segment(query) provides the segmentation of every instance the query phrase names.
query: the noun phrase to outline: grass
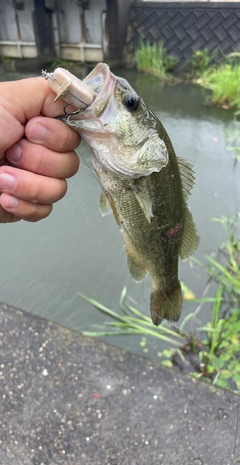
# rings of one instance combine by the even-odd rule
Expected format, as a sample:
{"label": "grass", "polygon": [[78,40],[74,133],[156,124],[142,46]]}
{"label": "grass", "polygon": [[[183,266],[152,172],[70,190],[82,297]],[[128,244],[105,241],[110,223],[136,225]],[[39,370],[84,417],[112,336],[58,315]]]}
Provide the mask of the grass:
{"label": "grass", "polygon": [[160,79],[165,80],[167,77],[167,72],[173,70],[176,66],[179,60],[173,56],[168,54],[162,42],[155,44],[151,45],[148,43],[145,44],[143,40],[140,40],[139,45],[135,52],[135,56],[137,68],[140,71],[158,76]]}
{"label": "grass", "polygon": [[203,72],[200,79],[198,81],[202,86],[211,90],[212,92],[211,101],[215,104],[219,105],[225,108],[235,108],[240,109],[240,65],[223,64],[218,67],[213,67]]}
{"label": "grass", "polygon": [[[164,365],[171,367],[177,363],[182,369],[186,367],[188,372],[192,356],[195,358],[195,368],[191,373],[194,377],[201,378],[216,385],[233,391],[240,394],[240,263],[240,242],[235,238],[236,232],[237,216],[235,219],[225,218],[213,220],[221,223],[225,229],[227,238],[219,249],[218,257],[207,256],[207,265],[197,262],[208,271],[210,281],[215,282],[216,290],[214,297],[204,297],[196,298],[190,290],[183,284],[182,287],[185,300],[199,304],[194,312],[187,316],[178,328],[165,321],[158,327],[153,326],[151,319],[138,310],[135,302],[128,297],[125,287],[120,298],[120,313],[115,312],[94,300],[82,295],[83,298],[97,309],[110,317],[111,321],[106,322],[102,331],[90,331],[83,333],[89,336],[128,335],[126,336],[138,335],[142,336],[140,344],[144,353],[147,352],[147,344],[150,337],[159,339],[166,345],[158,355]],[[198,324],[197,330],[193,333],[186,332],[184,328],[189,320],[198,321],[202,303],[211,304],[211,320],[205,324]]]}

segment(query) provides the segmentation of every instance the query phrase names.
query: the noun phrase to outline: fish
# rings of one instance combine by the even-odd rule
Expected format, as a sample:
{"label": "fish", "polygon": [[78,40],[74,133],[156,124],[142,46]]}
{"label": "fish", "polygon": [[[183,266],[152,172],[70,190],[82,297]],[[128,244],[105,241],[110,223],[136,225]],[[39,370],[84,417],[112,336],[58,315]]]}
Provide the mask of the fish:
{"label": "fish", "polygon": [[129,271],[135,282],[141,282],[149,272],[152,280],[152,290],[150,298],[150,311],[153,324],[158,326],[164,319],[175,322],[179,320],[183,304],[181,286],[178,276],[178,259],[186,260],[198,248],[199,236],[191,212],[186,204],[195,179],[192,167],[185,159],[176,156],[172,143],[163,125],[142,99],[125,79],[114,75],[106,63],[98,63],[92,71],[81,81],[64,69],[58,69],[51,73],[44,72],[43,76],[49,80],[49,84],[57,94],[57,98],[63,98],[75,110],[67,112],[67,105],[64,115],[59,118],[79,133],[84,141],[90,146],[92,154],[92,165],[102,189],[98,206],[103,216],[112,212],[123,238]]}

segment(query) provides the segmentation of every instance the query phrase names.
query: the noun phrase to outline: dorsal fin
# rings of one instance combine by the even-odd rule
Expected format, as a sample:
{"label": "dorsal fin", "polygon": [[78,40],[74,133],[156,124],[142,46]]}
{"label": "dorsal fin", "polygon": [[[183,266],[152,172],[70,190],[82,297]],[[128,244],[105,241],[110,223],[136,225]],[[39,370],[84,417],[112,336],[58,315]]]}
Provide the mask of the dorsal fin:
{"label": "dorsal fin", "polygon": [[180,157],[177,157],[182,183],[184,197],[185,201],[186,201],[194,184],[195,180],[194,171],[193,173],[192,165],[190,164],[184,159]]}

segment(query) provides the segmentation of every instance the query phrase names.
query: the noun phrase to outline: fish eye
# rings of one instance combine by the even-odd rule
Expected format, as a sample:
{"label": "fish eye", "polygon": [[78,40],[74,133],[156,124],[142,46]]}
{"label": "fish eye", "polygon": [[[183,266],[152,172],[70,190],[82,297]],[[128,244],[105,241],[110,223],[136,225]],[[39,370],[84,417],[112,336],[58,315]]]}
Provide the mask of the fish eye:
{"label": "fish eye", "polygon": [[139,105],[139,98],[136,94],[130,93],[126,93],[124,96],[123,101],[124,105],[127,109],[127,110],[131,111],[135,111],[138,109]]}

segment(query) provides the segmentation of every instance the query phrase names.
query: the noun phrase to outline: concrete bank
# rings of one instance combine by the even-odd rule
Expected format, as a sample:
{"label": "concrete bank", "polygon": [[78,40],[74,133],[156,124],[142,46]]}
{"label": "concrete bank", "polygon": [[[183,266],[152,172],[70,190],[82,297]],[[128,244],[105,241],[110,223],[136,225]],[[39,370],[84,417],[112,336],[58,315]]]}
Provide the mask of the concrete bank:
{"label": "concrete bank", "polygon": [[232,456],[235,440],[239,398],[227,392],[192,379],[127,352],[90,338],[1,303],[0,313],[0,465],[165,465],[224,465],[231,464],[240,457],[240,439],[238,433],[234,458]]}

